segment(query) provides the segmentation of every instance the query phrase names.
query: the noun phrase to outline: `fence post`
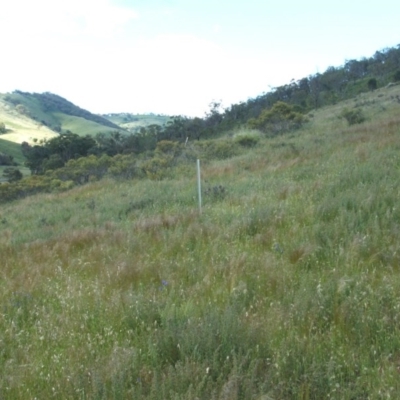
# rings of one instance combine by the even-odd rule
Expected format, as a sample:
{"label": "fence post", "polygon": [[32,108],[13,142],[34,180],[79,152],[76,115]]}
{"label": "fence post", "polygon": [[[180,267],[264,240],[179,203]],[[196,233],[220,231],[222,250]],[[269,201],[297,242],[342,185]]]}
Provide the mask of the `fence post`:
{"label": "fence post", "polygon": [[200,161],[201,160],[197,159],[197,182],[198,190],[199,208],[200,215],[202,211],[202,207],[201,190],[201,180],[200,165]]}

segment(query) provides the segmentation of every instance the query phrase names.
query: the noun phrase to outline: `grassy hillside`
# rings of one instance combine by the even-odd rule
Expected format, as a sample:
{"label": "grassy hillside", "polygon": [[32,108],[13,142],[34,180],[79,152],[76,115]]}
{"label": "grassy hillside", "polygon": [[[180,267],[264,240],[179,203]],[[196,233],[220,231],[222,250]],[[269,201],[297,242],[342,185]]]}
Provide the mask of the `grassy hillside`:
{"label": "grassy hillside", "polygon": [[[399,86],[358,96],[353,100],[315,111],[306,126],[295,133],[260,140],[257,146],[225,160],[202,162],[203,208],[200,215],[197,207],[195,162],[175,166],[168,180],[102,180],[58,194],[39,195],[3,205],[0,211],[0,252],[2,261],[0,339],[2,344],[0,394],[9,399],[43,398],[178,399],[365,399],[396,398],[399,392],[400,334],[400,239],[399,178],[400,123]],[[361,110],[366,120],[350,127],[342,116],[344,110]]]}
{"label": "grassy hillside", "polygon": [[0,95],[0,122],[4,123],[7,129],[5,134],[0,135],[1,139],[10,141],[16,143],[21,143],[25,141],[33,144],[33,139],[43,140],[44,139],[48,139],[57,135],[58,134],[47,127],[42,125],[28,116],[23,114],[17,110],[15,106],[4,100],[5,95]]}
{"label": "grassy hillside", "polygon": [[6,139],[20,142],[21,131],[20,122],[22,120],[34,127],[33,135],[39,139],[56,135],[57,133],[69,131],[83,136],[88,134],[93,135],[97,133],[110,133],[118,130],[122,131],[119,126],[104,118],[98,115],[95,115],[86,110],[82,109],[61,97],[50,93],[29,93],[18,91],[12,93],[0,95],[0,99],[2,107],[0,107],[0,120],[13,130],[14,135]]}
{"label": "grassy hillside", "polygon": [[169,116],[162,115],[148,114],[142,114],[120,113],[114,114],[107,114],[102,116],[123,128],[128,130],[132,132],[136,132],[138,130],[142,127],[146,127],[152,125],[164,125],[170,120]]}
{"label": "grassy hillside", "polygon": [[21,147],[19,144],[12,142],[11,141],[2,139],[0,134],[0,153],[5,153],[12,156],[17,163],[19,164],[23,164],[24,162],[24,157],[22,154]]}
{"label": "grassy hillside", "polygon": [[[16,143],[6,140],[1,139],[0,135],[0,153],[6,154],[12,156],[14,161],[18,164],[17,168],[25,175],[28,175],[30,172],[28,168],[24,167],[25,158],[22,154],[20,145]],[[0,182],[5,181],[3,178],[3,170],[8,166],[0,166]]]}
{"label": "grassy hillside", "polygon": [[82,136],[87,135],[94,136],[99,133],[103,133],[105,134],[120,130],[119,128],[110,130],[110,127],[102,125],[94,121],[90,121],[85,119],[81,117],[68,115],[61,113],[53,113],[53,114],[61,124],[64,131],[69,131],[78,134]]}

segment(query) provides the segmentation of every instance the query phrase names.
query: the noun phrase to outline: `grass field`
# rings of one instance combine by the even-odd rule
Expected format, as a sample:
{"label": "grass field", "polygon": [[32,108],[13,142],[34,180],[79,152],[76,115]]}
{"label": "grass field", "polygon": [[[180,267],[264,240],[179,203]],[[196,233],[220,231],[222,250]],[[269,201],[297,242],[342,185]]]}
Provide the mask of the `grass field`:
{"label": "grass field", "polygon": [[[226,160],[202,162],[203,210],[198,213],[196,194],[196,165],[177,165],[170,179],[119,181],[105,179],[58,194],[39,195],[3,205],[0,210],[1,302],[0,327],[0,397],[7,399],[57,398],[68,399],[372,399],[397,398],[400,388],[400,219],[399,196],[400,142],[399,87],[367,93],[351,101],[315,111],[306,126],[295,133],[260,140],[257,146]],[[344,108],[360,107],[367,121],[350,127],[340,116]]]}
{"label": "grass field", "polygon": [[0,95],[0,122],[4,123],[7,129],[5,134],[0,135],[1,141],[2,139],[0,151],[4,146],[4,141],[7,141],[19,144],[25,141],[29,143],[33,143],[34,139],[40,140],[44,139],[48,139],[57,135],[57,134],[46,127],[39,124],[35,121],[17,112],[13,107],[6,103]]}
{"label": "grass field", "polygon": [[0,152],[10,155],[11,155],[18,164],[23,164],[24,160],[24,157],[21,150],[21,145],[7,140],[2,139],[0,134]]}
{"label": "grass field", "polygon": [[100,133],[110,133],[116,130],[115,129],[102,125],[93,121],[90,121],[80,117],[74,116],[70,116],[65,114],[59,113],[54,113],[58,120],[62,126],[64,131],[68,130],[81,136],[89,135],[94,136]]}
{"label": "grass field", "polygon": [[6,125],[8,132],[0,136],[0,138],[19,144],[25,141],[33,144],[35,140],[39,141],[49,139],[56,136],[61,132],[70,131],[79,135],[90,135],[94,136],[98,133],[111,133],[117,129],[77,116],[68,115],[62,112],[48,111],[44,111],[43,106],[37,98],[19,93],[12,93],[12,102],[6,101],[8,95],[0,94],[0,121]]}
{"label": "grass field", "polygon": [[[21,145],[10,141],[1,139],[0,135],[0,153],[4,153],[12,156],[14,160],[18,165],[16,167],[25,175],[30,175],[30,170],[26,167],[24,165],[25,158],[22,154],[21,149]],[[3,170],[8,166],[0,166],[0,182],[5,181],[3,178]]]}
{"label": "grass field", "polygon": [[141,127],[145,127],[153,124],[162,126],[166,124],[170,118],[169,116],[149,114],[126,114],[122,113],[120,114],[103,115],[105,118],[127,130],[133,131],[137,130]]}

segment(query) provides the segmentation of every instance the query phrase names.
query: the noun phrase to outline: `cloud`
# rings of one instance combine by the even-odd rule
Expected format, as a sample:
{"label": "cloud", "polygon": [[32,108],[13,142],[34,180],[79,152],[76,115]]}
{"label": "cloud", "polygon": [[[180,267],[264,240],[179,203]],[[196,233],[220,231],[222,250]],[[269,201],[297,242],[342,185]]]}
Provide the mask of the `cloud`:
{"label": "cloud", "polygon": [[125,25],[134,19],[138,18],[138,14],[130,8],[113,5],[110,0],[70,0],[67,2],[60,2],[52,0],[37,0],[33,1],[29,0],[7,0],[2,6],[2,10],[0,16],[0,34],[11,34],[13,39],[19,38],[46,35],[80,36],[85,35],[100,37],[108,37],[116,33]]}
{"label": "cloud", "polygon": [[213,33],[219,33],[223,30],[222,29],[221,25],[217,24],[214,24],[212,29]]}
{"label": "cloud", "polygon": [[[100,112],[117,112],[122,110],[133,112],[150,112],[170,114],[196,115],[201,116],[206,112],[211,101],[221,99],[224,105],[246,100],[250,95],[259,95],[263,88],[268,89],[267,83],[272,74],[271,69],[278,67],[269,60],[250,59],[228,52],[214,42],[191,35],[166,34],[136,41],[122,51],[124,57],[120,57],[115,53],[109,53],[106,59],[96,61],[97,66],[87,73],[89,81],[103,77],[101,85],[108,97],[113,98],[112,109],[106,110]],[[85,84],[89,84],[88,79]]]}
{"label": "cloud", "polygon": [[[57,81],[57,67],[53,66],[46,77],[47,81],[52,77],[59,93],[94,112],[104,113],[109,112],[151,112],[176,115],[202,116],[208,109],[208,105],[214,100],[221,100],[225,106],[259,95],[263,88],[268,89],[267,84],[271,77],[279,74],[276,70],[280,66],[268,59],[244,58],[239,55],[228,52],[214,42],[191,35],[163,34],[150,38],[131,41],[128,46],[112,47],[100,50],[89,46],[75,46],[74,60],[65,60],[63,76],[79,77],[68,83]],[[79,85],[80,99],[73,98],[75,85]]]}
{"label": "cloud", "polygon": [[107,1],[96,1],[89,5],[88,6],[80,16],[84,18],[86,31],[89,34],[97,36],[109,36],[120,31],[122,27],[131,21],[138,18],[138,14],[136,12],[129,8],[112,5]]}

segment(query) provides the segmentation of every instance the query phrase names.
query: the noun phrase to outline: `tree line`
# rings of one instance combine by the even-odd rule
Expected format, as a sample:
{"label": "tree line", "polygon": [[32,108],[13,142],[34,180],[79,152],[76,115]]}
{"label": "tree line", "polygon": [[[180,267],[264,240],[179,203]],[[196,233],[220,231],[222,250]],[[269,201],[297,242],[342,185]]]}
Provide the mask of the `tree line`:
{"label": "tree line", "polygon": [[[291,107],[290,111],[283,111],[289,114],[295,112],[296,116],[292,115],[292,123],[288,124],[292,128],[303,120],[298,114],[305,114],[314,109],[336,103],[354,97],[363,92],[374,90],[385,86],[391,82],[400,82],[400,44],[393,48],[387,48],[377,52],[371,57],[358,60],[347,60],[342,66],[336,67],[330,66],[324,73],[317,73],[275,88],[257,97],[223,108],[220,102],[215,101],[211,103],[209,112],[202,118],[190,118],[182,116],[175,116],[164,126],[149,126],[140,130],[140,134],[156,137],[160,140],[171,140],[184,141],[187,137],[197,139],[207,139],[242,126],[261,127],[265,131],[269,125],[258,120],[268,120],[268,114],[278,102],[287,104]],[[274,124],[268,134],[276,133],[282,129],[276,129],[279,124]]]}
{"label": "tree line", "polygon": [[[52,139],[31,145],[27,143],[22,143],[22,151],[32,175],[42,175],[49,171],[63,168],[69,161],[91,156],[99,157],[103,156],[114,157],[118,155],[141,155],[151,158],[160,142],[172,142],[183,143],[210,139],[244,125],[259,130],[270,136],[299,128],[307,120],[306,113],[313,109],[338,102],[369,90],[374,90],[391,82],[400,82],[400,44],[396,47],[377,51],[373,57],[346,61],[342,67],[330,67],[322,74],[316,74],[281,86],[248,101],[232,105],[224,109],[218,101],[211,102],[209,110],[203,118],[196,117],[172,116],[164,126],[155,124],[140,128],[139,132],[132,134],[123,134],[117,130],[109,135],[99,134],[95,137],[78,135],[74,133],[63,133]],[[49,93],[45,93],[39,96],[48,111],[63,105],[65,113],[72,104],[60,97]],[[354,120],[358,122],[362,116],[349,115],[345,116],[349,123]]]}

